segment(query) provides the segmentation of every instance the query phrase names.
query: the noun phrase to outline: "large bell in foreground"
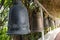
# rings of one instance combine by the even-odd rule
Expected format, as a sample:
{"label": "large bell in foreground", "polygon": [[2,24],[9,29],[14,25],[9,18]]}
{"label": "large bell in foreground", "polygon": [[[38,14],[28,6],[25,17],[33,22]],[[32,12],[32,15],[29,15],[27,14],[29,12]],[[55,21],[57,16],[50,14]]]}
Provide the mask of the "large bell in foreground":
{"label": "large bell in foreground", "polygon": [[26,7],[22,4],[20,0],[16,0],[13,7],[10,8],[9,17],[8,26],[8,30],[7,34],[11,34],[9,35],[14,34],[21,35],[30,33],[29,24],[29,20],[28,13]]}

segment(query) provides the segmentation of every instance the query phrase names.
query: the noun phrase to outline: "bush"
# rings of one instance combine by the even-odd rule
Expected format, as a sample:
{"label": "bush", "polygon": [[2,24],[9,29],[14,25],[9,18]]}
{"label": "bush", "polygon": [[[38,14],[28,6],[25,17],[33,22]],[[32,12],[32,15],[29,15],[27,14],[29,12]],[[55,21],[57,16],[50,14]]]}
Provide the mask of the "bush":
{"label": "bush", "polygon": [[0,29],[0,40],[9,40],[10,38],[11,37],[6,34],[7,30],[7,27],[2,27],[4,28]]}

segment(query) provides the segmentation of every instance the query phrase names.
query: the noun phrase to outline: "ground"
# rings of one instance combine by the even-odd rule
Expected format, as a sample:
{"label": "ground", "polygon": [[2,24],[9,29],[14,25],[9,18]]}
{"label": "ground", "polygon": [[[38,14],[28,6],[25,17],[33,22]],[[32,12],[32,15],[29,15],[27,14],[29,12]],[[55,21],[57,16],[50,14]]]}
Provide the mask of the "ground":
{"label": "ground", "polygon": [[60,40],[60,32],[59,32],[56,37],[55,40]]}
{"label": "ground", "polygon": [[[52,30],[49,32],[44,36],[44,40],[60,40],[60,27],[58,28],[57,28],[53,30]],[[42,40],[42,38],[37,39],[40,40]]]}

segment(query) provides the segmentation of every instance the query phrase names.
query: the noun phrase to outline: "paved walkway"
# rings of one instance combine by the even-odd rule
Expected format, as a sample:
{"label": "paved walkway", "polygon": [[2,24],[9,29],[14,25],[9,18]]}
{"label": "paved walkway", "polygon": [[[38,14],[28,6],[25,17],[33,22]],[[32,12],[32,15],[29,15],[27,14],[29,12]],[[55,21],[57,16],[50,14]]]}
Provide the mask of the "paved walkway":
{"label": "paved walkway", "polygon": [[55,40],[60,40],[60,32],[59,32],[56,37]]}
{"label": "paved walkway", "polygon": [[[58,28],[57,28],[49,32],[44,36],[44,40],[60,40],[60,27]],[[42,40],[42,38],[37,39],[40,40]]]}

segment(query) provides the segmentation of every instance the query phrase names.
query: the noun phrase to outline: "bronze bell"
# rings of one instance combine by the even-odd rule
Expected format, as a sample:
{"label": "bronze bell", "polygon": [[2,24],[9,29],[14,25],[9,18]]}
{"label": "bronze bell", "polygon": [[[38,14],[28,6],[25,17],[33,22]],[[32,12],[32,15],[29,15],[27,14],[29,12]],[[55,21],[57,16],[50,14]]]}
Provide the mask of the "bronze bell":
{"label": "bronze bell", "polygon": [[49,23],[48,18],[44,18],[44,27],[49,27]]}
{"label": "bronze bell", "polygon": [[[41,19],[40,15],[38,18],[39,13],[38,15],[35,11],[33,11],[31,19],[32,19],[31,22],[31,32],[41,32],[41,26],[39,25],[41,21],[40,19]],[[37,21],[40,20],[40,22]]]}
{"label": "bronze bell", "polygon": [[10,8],[9,17],[8,26],[8,30],[7,34],[17,34],[21,35],[30,33],[29,24],[29,18],[28,13],[26,8],[22,3],[20,0],[13,0],[15,1],[13,5],[14,6]]}
{"label": "bronze bell", "polygon": [[46,13],[43,13],[43,19],[44,27],[49,27],[49,19]]}
{"label": "bronze bell", "polygon": [[49,25],[51,28],[53,25],[53,23],[52,18],[48,17]]}

